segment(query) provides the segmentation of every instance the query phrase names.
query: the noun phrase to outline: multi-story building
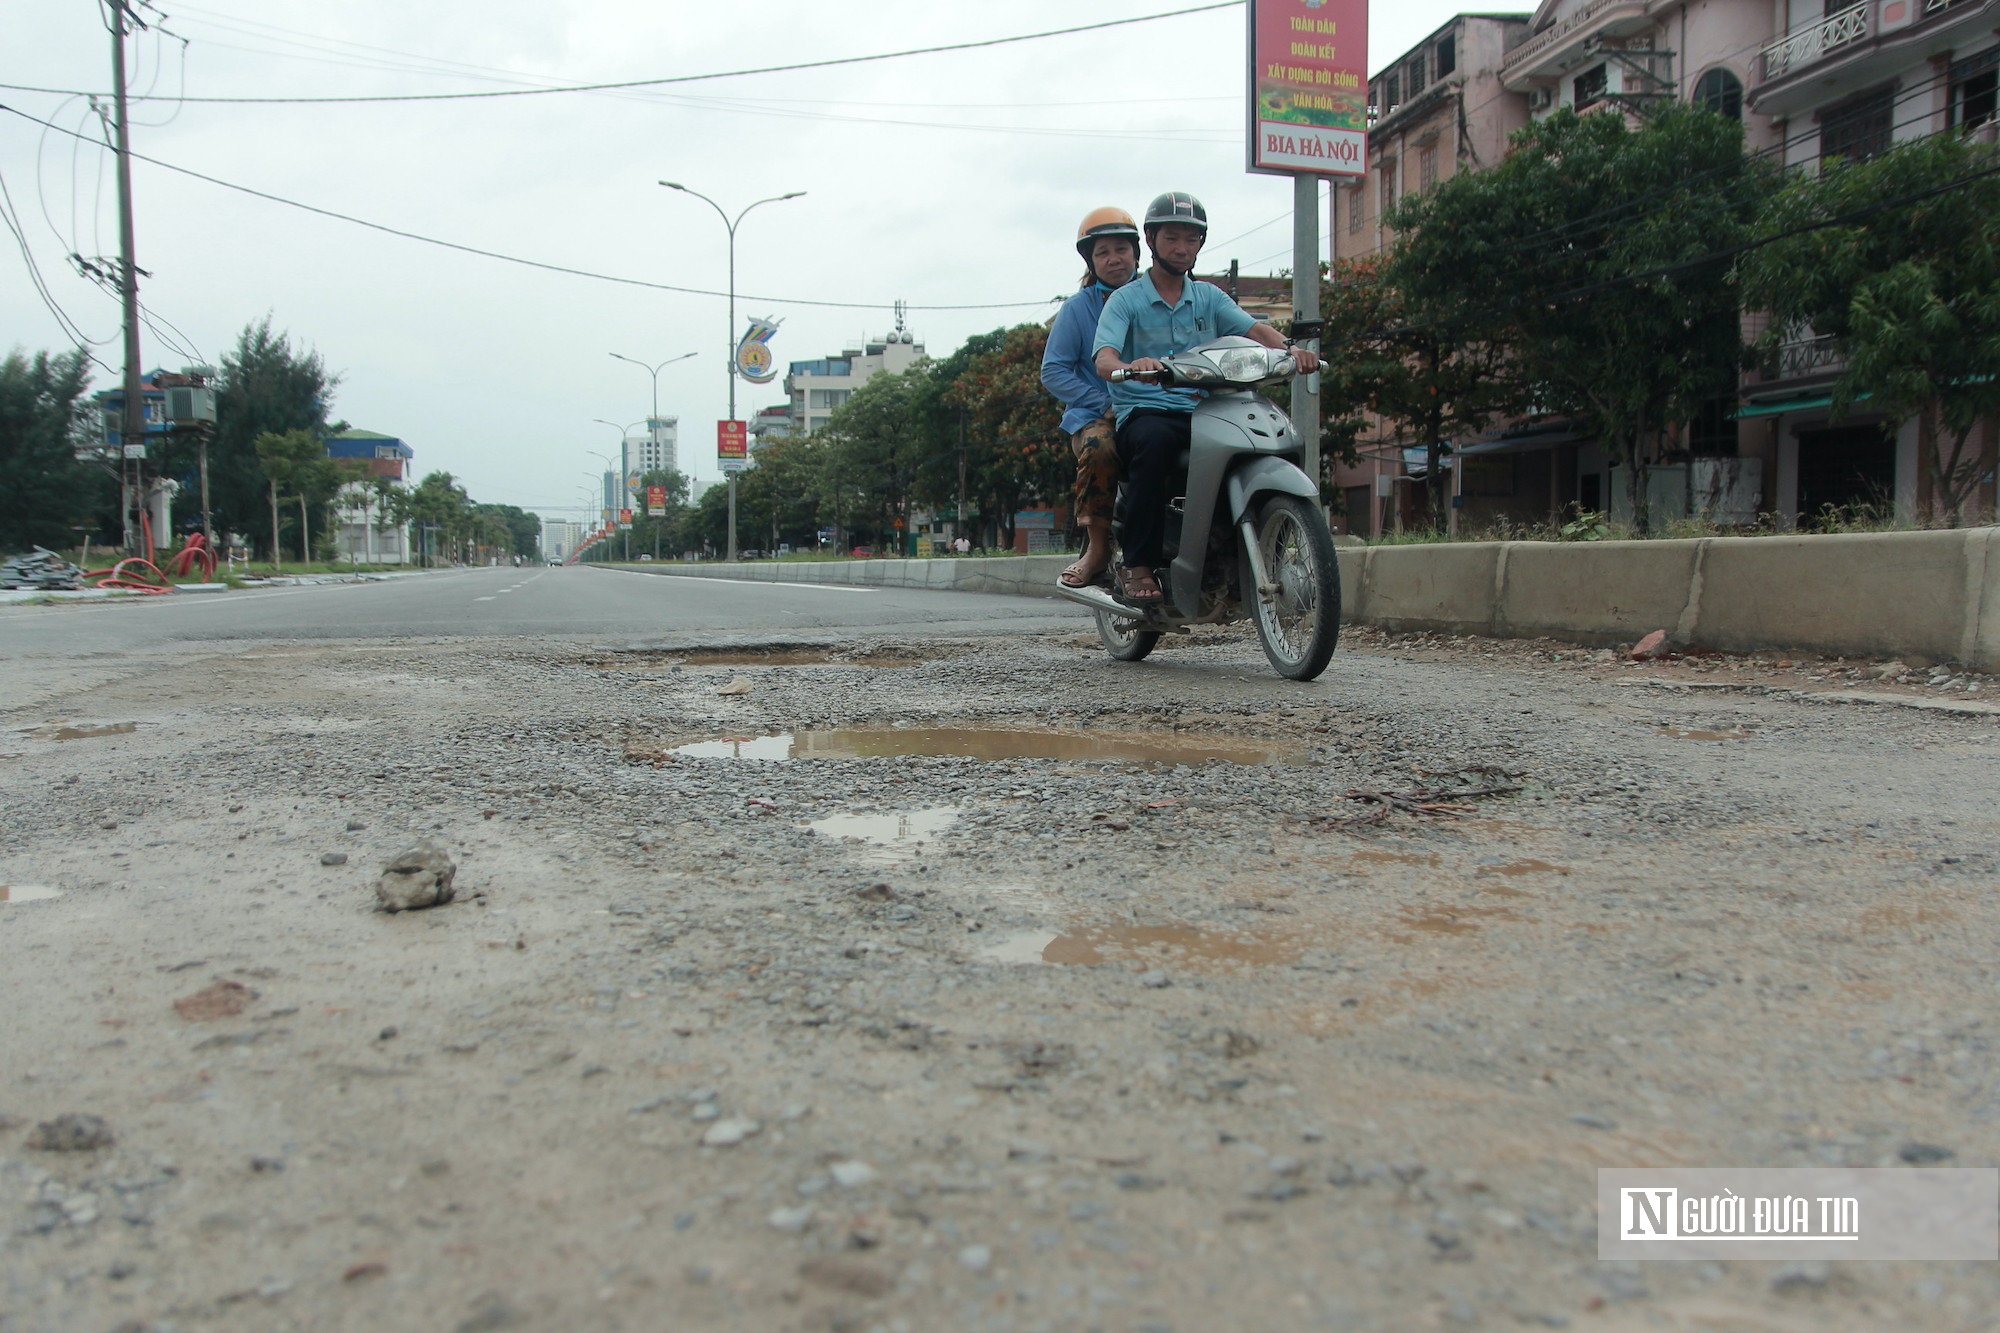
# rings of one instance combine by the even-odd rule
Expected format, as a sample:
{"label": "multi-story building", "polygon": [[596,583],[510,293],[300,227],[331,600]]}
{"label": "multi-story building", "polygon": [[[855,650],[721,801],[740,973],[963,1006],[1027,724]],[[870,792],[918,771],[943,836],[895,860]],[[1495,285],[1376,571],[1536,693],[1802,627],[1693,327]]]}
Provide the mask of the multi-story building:
{"label": "multi-story building", "polygon": [[361,464],[365,469],[365,479],[345,485],[336,497],[334,533],[338,559],[375,564],[406,564],[413,559],[408,525],[391,523],[386,518],[379,489],[373,483],[385,480],[397,487],[406,487],[414,450],[399,438],[365,430],[351,429],[327,438],[325,445],[328,458]]}
{"label": "multi-story building", "polygon": [[785,383],[789,399],[789,429],[794,436],[809,436],[824,428],[834,410],[844,405],[862,385],[879,373],[901,373],[926,355],[925,348],[899,321],[898,327],[881,340],[866,342],[860,349],[850,348],[837,355],[814,360],[791,362]]}
{"label": "multi-story building", "polygon": [[673,417],[647,419],[647,432],[642,435],[629,435],[624,438],[622,456],[625,474],[629,482],[631,478],[659,470],[677,469],[677,441],[678,419]]}
{"label": "multi-story building", "polygon": [[591,530],[591,525],[580,523],[544,520],[542,524],[541,547],[544,558],[551,562],[566,561],[588,537]]}
{"label": "multi-story building", "polygon": [[[1994,133],[2000,91],[2000,0],[1868,0],[1853,4],[1776,0],[1788,23],[1756,52],[1747,78],[1746,106],[1773,125],[1788,166],[1807,170],[1827,158],[1864,158],[1899,142],[1945,131]],[[1831,341],[1806,328],[1789,330],[1774,359],[1746,379],[1740,415],[1776,462],[1771,505],[1786,523],[1820,513],[1824,507],[1892,503],[1899,516],[1910,517],[1929,505],[1917,421],[1859,409],[1837,424],[1830,415],[1832,385],[1844,367]],[[1983,429],[1984,477],[1974,505],[1989,514],[1995,505],[1994,463],[2000,423],[1988,422]]]}

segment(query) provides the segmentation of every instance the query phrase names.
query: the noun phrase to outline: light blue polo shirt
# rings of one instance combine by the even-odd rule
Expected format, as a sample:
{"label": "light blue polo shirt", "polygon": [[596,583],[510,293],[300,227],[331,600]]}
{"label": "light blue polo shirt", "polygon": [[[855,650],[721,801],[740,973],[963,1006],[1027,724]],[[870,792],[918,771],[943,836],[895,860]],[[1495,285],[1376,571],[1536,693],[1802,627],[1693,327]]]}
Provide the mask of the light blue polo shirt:
{"label": "light blue polo shirt", "polygon": [[[1143,358],[1161,359],[1221,337],[1246,333],[1257,322],[1216,285],[1189,277],[1184,280],[1181,302],[1171,307],[1159,293],[1150,271],[1112,294],[1098,320],[1093,354],[1110,347],[1127,363]],[[1165,387],[1136,381],[1110,384],[1110,397],[1121,427],[1133,410],[1144,409],[1191,413],[1203,395],[1197,390]]]}

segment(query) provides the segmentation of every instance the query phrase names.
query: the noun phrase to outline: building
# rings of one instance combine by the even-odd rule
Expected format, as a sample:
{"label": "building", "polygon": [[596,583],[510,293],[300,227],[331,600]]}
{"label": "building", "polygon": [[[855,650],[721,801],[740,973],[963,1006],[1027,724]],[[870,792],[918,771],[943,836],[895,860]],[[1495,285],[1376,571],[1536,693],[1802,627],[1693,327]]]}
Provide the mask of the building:
{"label": "building", "polygon": [[566,561],[587,540],[592,529],[588,524],[571,522],[544,520],[542,524],[541,549],[545,559],[552,562]]}
{"label": "building", "polygon": [[677,470],[677,441],[678,419],[673,417],[647,419],[647,432],[642,435],[624,437],[622,452],[623,468],[630,492],[637,484],[637,479],[651,472],[662,470]]}
{"label": "building", "polygon": [[[1831,157],[1867,157],[1899,142],[1947,131],[1994,130],[2000,80],[2000,0],[1877,0],[1851,5],[1778,0],[1790,23],[1757,51],[1747,75],[1746,108],[1772,125],[1788,166],[1807,171]],[[1928,505],[1917,422],[1858,410],[1837,424],[1830,419],[1831,388],[1844,366],[1830,341],[1803,327],[1790,330],[1770,363],[1746,377],[1739,416],[1775,464],[1770,505],[1787,525],[1835,508],[1892,505],[1899,517],[1911,518]],[[1991,514],[1996,498],[1993,476],[1999,422],[1984,426],[1985,479],[1974,498],[1974,507]]]}
{"label": "building", "polygon": [[792,437],[792,420],[790,403],[764,407],[757,412],[749,423],[750,447],[753,454],[758,450]]}
{"label": "building", "polygon": [[857,389],[879,373],[901,373],[926,355],[925,348],[899,320],[896,328],[879,341],[866,342],[860,349],[850,348],[837,355],[816,360],[791,362],[785,383],[789,399],[789,434],[807,437],[825,428],[833,411],[845,404]]}
{"label": "building", "polygon": [[412,557],[408,525],[390,522],[384,514],[383,488],[406,488],[413,449],[397,437],[353,428],[327,438],[325,446],[328,458],[360,464],[365,470],[363,479],[344,485],[335,500],[334,515],[337,559],[370,564],[407,564]]}

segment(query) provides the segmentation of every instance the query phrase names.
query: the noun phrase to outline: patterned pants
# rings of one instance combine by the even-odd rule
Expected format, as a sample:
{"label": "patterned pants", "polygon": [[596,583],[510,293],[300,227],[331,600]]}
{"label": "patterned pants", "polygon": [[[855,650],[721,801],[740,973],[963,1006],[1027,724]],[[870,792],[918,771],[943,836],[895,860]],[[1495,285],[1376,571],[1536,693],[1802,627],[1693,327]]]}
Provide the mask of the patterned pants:
{"label": "patterned pants", "polygon": [[1077,465],[1074,495],[1076,522],[1084,526],[1095,520],[1110,521],[1113,516],[1118,484],[1118,459],[1114,425],[1110,419],[1100,418],[1069,437]]}

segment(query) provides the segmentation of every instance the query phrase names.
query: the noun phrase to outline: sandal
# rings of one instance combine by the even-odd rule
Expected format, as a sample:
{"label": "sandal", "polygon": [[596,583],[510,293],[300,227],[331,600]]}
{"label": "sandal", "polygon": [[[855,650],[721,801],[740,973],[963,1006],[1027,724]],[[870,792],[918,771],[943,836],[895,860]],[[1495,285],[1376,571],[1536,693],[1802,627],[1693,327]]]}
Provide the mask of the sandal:
{"label": "sandal", "polygon": [[1087,555],[1080,557],[1064,569],[1059,576],[1059,581],[1063,587],[1079,589],[1104,583],[1110,563],[1108,559],[1094,569],[1089,568]]}
{"label": "sandal", "polygon": [[1164,595],[1156,576],[1151,570],[1140,567],[1117,566],[1117,587],[1114,595],[1120,601],[1131,606],[1145,608],[1160,607],[1164,602]]}

